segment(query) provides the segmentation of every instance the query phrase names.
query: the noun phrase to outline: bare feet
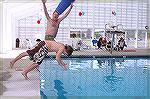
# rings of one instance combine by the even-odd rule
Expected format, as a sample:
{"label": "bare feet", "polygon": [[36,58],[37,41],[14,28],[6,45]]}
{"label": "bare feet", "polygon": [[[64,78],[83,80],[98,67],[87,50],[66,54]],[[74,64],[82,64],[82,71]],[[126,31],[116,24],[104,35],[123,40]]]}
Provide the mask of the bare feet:
{"label": "bare feet", "polygon": [[27,74],[21,73],[25,78],[27,80],[29,80],[29,77],[28,79]]}
{"label": "bare feet", "polygon": [[10,68],[12,68],[14,64],[11,60],[10,63]]}

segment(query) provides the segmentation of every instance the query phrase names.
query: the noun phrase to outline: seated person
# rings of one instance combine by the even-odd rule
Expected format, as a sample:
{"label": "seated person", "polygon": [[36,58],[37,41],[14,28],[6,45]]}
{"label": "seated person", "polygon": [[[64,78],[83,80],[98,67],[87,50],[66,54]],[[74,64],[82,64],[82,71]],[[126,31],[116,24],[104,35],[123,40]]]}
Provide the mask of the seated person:
{"label": "seated person", "polygon": [[76,45],[76,49],[74,50],[79,51],[81,50],[82,42],[83,41],[79,40]]}
{"label": "seated person", "polygon": [[106,48],[109,52],[111,49],[111,41],[109,41],[106,45],[105,49]]}
{"label": "seated person", "polygon": [[102,41],[102,46],[106,46],[107,42],[106,38],[103,38]]}
{"label": "seated person", "polygon": [[123,40],[122,36],[118,42],[118,44],[120,48],[120,50],[123,50],[125,46],[127,47],[127,45],[125,43],[124,38]]}
{"label": "seated person", "polygon": [[102,37],[100,37],[97,43],[98,49],[100,48],[101,50],[102,48],[101,49],[102,45]]}
{"label": "seated person", "polygon": [[93,46],[96,46],[97,42],[98,41],[94,38],[92,41]]}
{"label": "seated person", "polygon": [[116,51],[120,51],[120,49],[119,42],[114,49]]}

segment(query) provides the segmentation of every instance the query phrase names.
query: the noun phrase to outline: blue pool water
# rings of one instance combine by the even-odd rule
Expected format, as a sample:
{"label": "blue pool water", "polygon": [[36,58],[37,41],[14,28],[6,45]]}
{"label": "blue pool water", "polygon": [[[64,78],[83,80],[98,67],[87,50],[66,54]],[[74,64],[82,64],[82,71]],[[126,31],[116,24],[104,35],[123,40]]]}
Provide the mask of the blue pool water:
{"label": "blue pool water", "polygon": [[100,97],[104,97],[101,99],[108,99],[106,98],[113,99],[109,97],[141,97],[139,98],[132,98],[135,99],[148,99],[149,95],[149,83],[148,79],[149,79],[148,73],[150,66],[150,59],[146,58],[63,58],[64,62],[68,64],[68,70],[64,71],[58,64],[55,59],[46,58],[42,64],[40,66],[40,90],[41,98],[44,99],[71,99],[74,97],[79,97],[73,99],[81,99],[81,97],[84,99],[94,99],[93,96],[96,99],[100,99]]}

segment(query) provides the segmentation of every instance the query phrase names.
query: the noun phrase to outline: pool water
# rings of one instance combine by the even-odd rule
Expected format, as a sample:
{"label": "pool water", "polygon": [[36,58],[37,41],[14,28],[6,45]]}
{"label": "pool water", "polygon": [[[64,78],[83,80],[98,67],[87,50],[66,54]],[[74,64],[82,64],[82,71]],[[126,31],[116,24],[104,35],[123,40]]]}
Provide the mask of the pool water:
{"label": "pool water", "polygon": [[[127,97],[132,97],[130,98],[137,99],[148,99],[149,95],[149,83],[148,79],[149,79],[148,73],[150,66],[150,59],[146,58],[63,58],[64,62],[68,64],[68,70],[64,71],[58,64],[55,59],[51,58],[46,58],[42,64],[40,66],[40,90],[41,98],[44,99],[72,99],[74,96],[74,99],[97,99],[101,98],[108,99],[113,99],[109,97],[115,97]],[[139,97],[137,98],[133,98],[134,97]]]}

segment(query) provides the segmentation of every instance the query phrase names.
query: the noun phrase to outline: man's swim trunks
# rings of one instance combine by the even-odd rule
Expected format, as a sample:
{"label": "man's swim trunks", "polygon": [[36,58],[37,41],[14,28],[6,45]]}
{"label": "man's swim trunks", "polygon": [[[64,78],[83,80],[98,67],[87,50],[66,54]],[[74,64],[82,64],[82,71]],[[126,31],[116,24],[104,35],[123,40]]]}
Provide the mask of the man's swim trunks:
{"label": "man's swim trunks", "polygon": [[44,41],[40,41],[42,42],[38,42],[40,43],[34,48],[26,51],[28,54],[30,58],[30,60],[33,60],[33,55],[34,57],[35,53],[37,53],[41,47],[45,45],[45,42]]}
{"label": "man's swim trunks", "polygon": [[48,53],[48,48],[46,46],[42,46],[38,52],[36,53],[35,54],[33,58],[33,62],[38,63],[36,64],[40,65],[45,57]]}
{"label": "man's swim trunks", "polygon": [[55,37],[51,35],[45,35],[45,40],[55,41],[54,40]]}

